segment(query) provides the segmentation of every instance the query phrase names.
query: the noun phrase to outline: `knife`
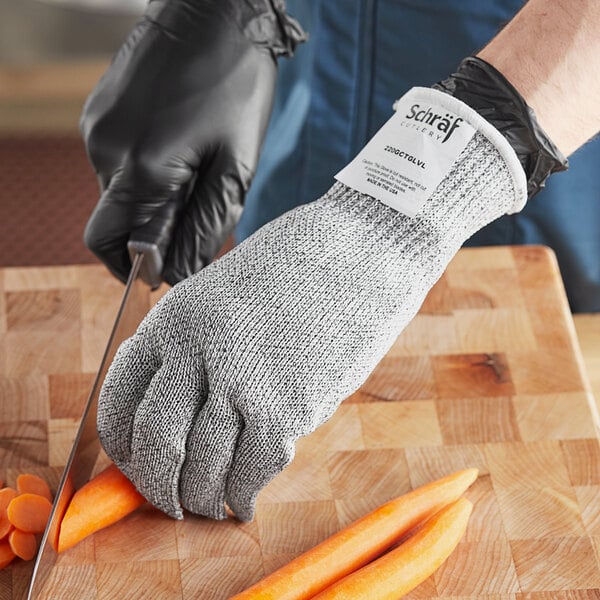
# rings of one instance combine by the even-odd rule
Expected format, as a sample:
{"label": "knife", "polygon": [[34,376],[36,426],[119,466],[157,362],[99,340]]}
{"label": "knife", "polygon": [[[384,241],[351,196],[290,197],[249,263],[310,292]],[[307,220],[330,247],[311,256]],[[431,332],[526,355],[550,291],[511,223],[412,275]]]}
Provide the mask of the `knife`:
{"label": "knife", "polygon": [[120,343],[132,335],[149,309],[148,288],[156,289],[162,281],[163,259],[167,240],[175,222],[179,203],[174,203],[167,210],[171,212],[170,217],[159,219],[157,226],[155,220],[133,234],[128,243],[128,248],[132,261],[132,265],[121,301],[99,369],[83,412],[80,424],[57,490],[49,520],[43,535],[34,566],[27,598],[29,600],[39,597],[51,587],[51,574],[57,555],[51,541],[57,532],[72,494],[89,480],[102,451],[96,428],[97,403],[103,381]]}

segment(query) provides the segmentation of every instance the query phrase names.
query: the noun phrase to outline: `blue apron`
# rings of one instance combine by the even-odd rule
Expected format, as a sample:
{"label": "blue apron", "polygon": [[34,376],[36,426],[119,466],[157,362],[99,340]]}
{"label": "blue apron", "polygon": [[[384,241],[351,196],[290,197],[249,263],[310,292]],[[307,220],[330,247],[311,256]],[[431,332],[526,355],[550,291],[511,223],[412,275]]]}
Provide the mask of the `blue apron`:
{"label": "blue apron", "polygon": [[[297,18],[309,32],[310,40],[299,48],[294,58],[280,61],[280,72],[273,114],[258,168],[236,236],[241,241],[265,223],[296,206],[317,199],[331,186],[334,174],[354,157],[392,113],[392,102],[415,85],[429,86],[452,72],[462,58],[477,51],[516,13],[524,2],[517,0],[287,0],[289,13]],[[466,245],[546,244],[556,252],[572,310],[579,312],[600,311],[600,139],[595,139],[570,157],[570,170],[551,177],[545,190],[532,199],[520,214],[503,217],[476,234]]]}

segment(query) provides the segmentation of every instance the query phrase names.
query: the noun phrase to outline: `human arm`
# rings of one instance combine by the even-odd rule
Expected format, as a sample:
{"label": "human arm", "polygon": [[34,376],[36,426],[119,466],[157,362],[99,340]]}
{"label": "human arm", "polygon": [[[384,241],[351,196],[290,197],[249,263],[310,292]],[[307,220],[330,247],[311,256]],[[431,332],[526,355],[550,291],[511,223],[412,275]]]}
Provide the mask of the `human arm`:
{"label": "human arm", "polygon": [[529,0],[521,10],[478,55],[497,69],[512,83],[534,110],[540,124],[566,157],[600,131],[600,34],[600,3],[591,0]]}

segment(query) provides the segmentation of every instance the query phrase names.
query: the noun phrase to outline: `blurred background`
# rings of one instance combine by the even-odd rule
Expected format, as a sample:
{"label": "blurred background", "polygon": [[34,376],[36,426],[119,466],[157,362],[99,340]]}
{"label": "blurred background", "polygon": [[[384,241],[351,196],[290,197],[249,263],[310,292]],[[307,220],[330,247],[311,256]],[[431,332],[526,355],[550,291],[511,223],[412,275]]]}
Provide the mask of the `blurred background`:
{"label": "blurred background", "polygon": [[78,121],[83,103],[145,6],[146,0],[0,0],[0,266],[70,264],[94,262],[95,258],[84,246],[81,239],[84,226],[97,200],[98,191],[94,174],[87,160],[78,129]]}

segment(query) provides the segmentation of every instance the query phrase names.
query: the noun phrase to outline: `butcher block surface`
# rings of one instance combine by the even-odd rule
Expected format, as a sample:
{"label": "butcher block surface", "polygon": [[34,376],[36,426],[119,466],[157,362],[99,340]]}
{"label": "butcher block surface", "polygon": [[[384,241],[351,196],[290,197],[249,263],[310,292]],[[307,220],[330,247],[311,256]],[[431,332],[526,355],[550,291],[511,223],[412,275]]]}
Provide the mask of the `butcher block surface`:
{"label": "butcher block surface", "polygon": [[[467,495],[476,505],[466,534],[449,561],[406,598],[469,600],[588,600],[600,598],[600,453],[597,417],[582,367],[573,326],[554,255],[542,246],[461,250],[427,299],[419,313],[361,389],[344,402],[330,421],[298,444],[296,460],[261,493],[254,522],[243,524],[231,519],[219,522],[189,515],[180,523],[147,506],[60,556],[52,573],[50,599],[226,599],[376,506],[419,485],[464,467],[477,466],[480,476]],[[13,485],[18,472],[41,473],[56,488],[123,289],[101,266],[0,269],[0,478]],[[33,565],[18,560],[0,573],[0,600],[24,598]],[[149,295],[149,303],[159,298],[160,292]]]}

